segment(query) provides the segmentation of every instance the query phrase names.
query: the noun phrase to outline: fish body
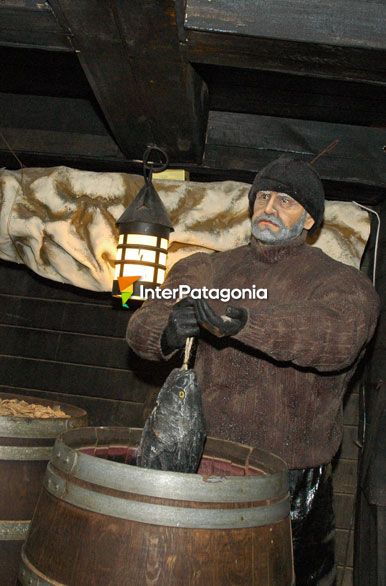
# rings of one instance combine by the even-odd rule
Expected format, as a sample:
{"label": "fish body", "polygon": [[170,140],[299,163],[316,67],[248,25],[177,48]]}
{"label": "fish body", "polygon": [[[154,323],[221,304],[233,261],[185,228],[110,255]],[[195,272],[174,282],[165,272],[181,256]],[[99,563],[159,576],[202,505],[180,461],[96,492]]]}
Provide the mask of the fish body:
{"label": "fish body", "polygon": [[206,435],[202,406],[201,393],[193,370],[186,370],[174,369],[167,378],[159,393],[155,407],[146,421],[137,453],[137,465],[146,468],[191,473],[196,472],[201,458]]}

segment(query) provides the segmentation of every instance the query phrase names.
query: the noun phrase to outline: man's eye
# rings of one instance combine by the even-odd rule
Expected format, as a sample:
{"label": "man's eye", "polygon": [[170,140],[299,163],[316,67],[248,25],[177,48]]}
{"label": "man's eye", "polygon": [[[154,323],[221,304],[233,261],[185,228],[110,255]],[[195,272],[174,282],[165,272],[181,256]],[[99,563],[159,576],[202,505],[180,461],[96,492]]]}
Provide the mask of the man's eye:
{"label": "man's eye", "polygon": [[288,197],[283,196],[281,197],[280,198],[280,202],[282,206],[288,207],[294,203],[294,202],[295,201]]}

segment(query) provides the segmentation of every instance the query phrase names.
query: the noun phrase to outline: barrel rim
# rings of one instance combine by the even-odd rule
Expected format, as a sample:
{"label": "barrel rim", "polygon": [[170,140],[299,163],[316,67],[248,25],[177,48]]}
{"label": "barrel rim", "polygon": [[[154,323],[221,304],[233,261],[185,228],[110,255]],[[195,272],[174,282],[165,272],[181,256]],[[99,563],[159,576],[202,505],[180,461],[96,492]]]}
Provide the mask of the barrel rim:
{"label": "barrel rim", "polygon": [[29,528],[30,524],[30,520],[0,520],[0,541],[25,541]]}
{"label": "barrel rim", "polygon": [[64,584],[56,581],[46,576],[35,567],[28,558],[25,552],[25,546],[23,545],[21,552],[21,557],[18,575],[18,579],[23,586],[27,586],[31,585],[38,586],[67,586]]}
{"label": "barrel rim", "polygon": [[[87,510],[99,514],[141,523],[173,527],[197,529],[219,529],[252,528],[269,525],[284,520],[290,513],[290,506],[288,494],[284,495],[281,499],[268,504],[243,508],[224,507],[220,508],[201,508],[174,506],[171,501],[158,503],[142,502],[138,500],[128,500],[119,496],[94,491],[92,486],[82,486],[60,476],[49,462],[43,485],[47,492],[57,498],[83,510]],[[233,498],[233,502],[237,502],[237,498]]]}
{"label": "barrel rim", "polygon": [[49,461],[51,457],[52,453],[53,445],[49,446],[0,446],[0,462],[7,461]]}
{"label": "barrel rim", "polygon": [[[68,476],[73,476],[79,480],[118,491],[152,497],[173,500],[208,502],[253,502],[281,498],[288,494],[288,477],[287,466],[281,458],[262,450],[216,438],[207,438],[214,454],[216,444],[227,445],[232,449],[240,448],[246,459],[246,465],[251,463],[251,453],[256,452],[252,463],[261,462],[261,456],[272,465],[276,465],[277,470],[270,474],[257,476],[248,475],[244,476],[193,474],[147,469],[108,460],[80,452],[78,448],[87,447],[119,446],[123,438],[132,445],[138,445],[143,428],[97,427],[84,427],[63,433],[56,440],[50,462],[52,466]],[[83,439],[89,441],[85,446]],[[107,445],[102,443],[108,441]]]}

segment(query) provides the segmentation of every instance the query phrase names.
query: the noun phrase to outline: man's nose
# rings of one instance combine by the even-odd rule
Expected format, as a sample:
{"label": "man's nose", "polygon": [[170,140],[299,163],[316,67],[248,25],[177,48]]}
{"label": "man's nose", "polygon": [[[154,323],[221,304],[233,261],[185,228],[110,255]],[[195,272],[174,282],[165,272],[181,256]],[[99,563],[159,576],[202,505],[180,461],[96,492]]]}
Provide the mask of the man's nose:
{"label": "man's nose", "polygon": [[275,195],[272,194],[267,201],[264,209],[265,213],[270,214],[277,213],[276,204],[276,199]]}

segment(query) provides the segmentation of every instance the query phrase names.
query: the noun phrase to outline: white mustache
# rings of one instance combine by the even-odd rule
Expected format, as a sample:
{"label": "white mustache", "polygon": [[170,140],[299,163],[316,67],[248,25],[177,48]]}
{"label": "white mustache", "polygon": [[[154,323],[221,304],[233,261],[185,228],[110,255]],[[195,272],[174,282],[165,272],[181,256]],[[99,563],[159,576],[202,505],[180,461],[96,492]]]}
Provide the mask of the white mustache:
{"label": "white mustache", "polygon": [[256,226],[261,222],[265,220],[270,222],[276,226],[280,228],[284,228],[285,227],[281,220],[273,216],[271,216],[267,214],[262,214],[264,215],[260,216],[253,221]]}

